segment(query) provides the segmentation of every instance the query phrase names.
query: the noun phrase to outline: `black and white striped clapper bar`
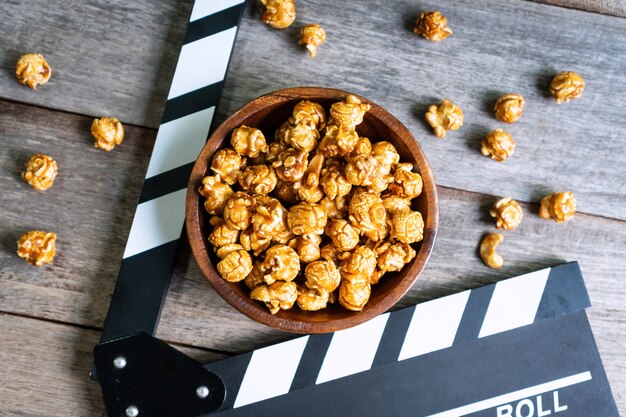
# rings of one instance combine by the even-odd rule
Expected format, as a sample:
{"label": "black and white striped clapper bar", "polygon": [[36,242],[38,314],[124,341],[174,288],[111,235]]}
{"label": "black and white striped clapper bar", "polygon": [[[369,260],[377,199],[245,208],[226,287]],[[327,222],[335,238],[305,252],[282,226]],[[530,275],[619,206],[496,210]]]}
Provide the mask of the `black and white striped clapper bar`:
{"label": "black and white striped clapper bar", "polygon": [[157,325],[162,305],[168,286],[184,222],[185,195],[187,184],[194,162],[207,139],[216,106],[220,97],[224,79],[244,5],[244,0],[197,0],[194,5],[156,139],[138,204],[134,217],[105,324],[101,341],[107,341],[141,331],[153,334]]}
{"label": "black and white striped clapper bar", "polygon": [[[238,356],[198,367],[221,380],[214,390],[215,405],[211,415],[226,416],[378,417],[383,416],[449,417],[472,416],[511,417],[619,417],[585,312],[590,303],[578,263],[572,262],[509,279],[488,286],[462,292],[383,315],[356,327],[328,334],[304,336]],[[181,411],[186,401],[195,404],[194,392],[209,385],[207,376],[194,384],[191,371],[183,380],[187,393],[176,392]],[[114,369],[114,356],[124,347],[116,346],[103,363],[107,379],[122,383],[125,373]],[[113,407],[116,412],[139,401],[126,391],[114,397],[124,402]],[[183,384],[167,380],[155,383],[156,390],[166,385],[172,391]],[[128,358],[129,363],[145,356],[145,352]],[[149,410],[152,402],[143,400],[143,407]],[[208,413],[189,414],[179,413],[180,416],[200,416]],[[143,415],[164,416],[169,415],[149,412]]]}

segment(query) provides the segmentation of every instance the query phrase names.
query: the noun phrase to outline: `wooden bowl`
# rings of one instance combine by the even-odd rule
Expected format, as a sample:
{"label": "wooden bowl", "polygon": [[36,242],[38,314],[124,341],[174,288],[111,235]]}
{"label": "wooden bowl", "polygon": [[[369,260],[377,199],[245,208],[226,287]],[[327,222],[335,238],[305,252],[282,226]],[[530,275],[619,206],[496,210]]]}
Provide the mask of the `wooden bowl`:
{"label": "wooden bowl", "polygon": [[221,278],[215,268],[218,260],[207,240],[209,232],[208,222],[210,217],[203,208],[203,200],[197,191],[204,176],[212,174],[209,168],[214,152],[223,147],[229,147],[231,131],[243,124],[261,129],[270,141],[278,126],[288,118],[295,104],[302,100],[316,101],[323,105],[327,111],[332,103],[343,100],[349,93],[341,90],[313,87],[301,87],[280,90],[255,99],[234,113],[213,132],[195,163],[189,182],[186,199],[186,224],[189,241],[195,258],[204,275],[219,294],[236,309],[256,321],[275,328],[295,333],[323,333],[349,328],[371,319],[391,308],[409,289],[423,270],[432,251],[436,236],[438,220],[438,206],[436,186],[429,164],[419,145],[408,129],[383,108],[362,98],[363,102],[371,103],[371,110],[365,115],[364,122],[357,127],[358,133],[374,141],[387,140],[395,146],[401,157],[401,162],[412,162],[423,178],[423,193],[413,201],[413,209],[420,210],[425,223],[423,240],[413,246],[417,252],[416,257],[399,272],[387,273],[378,285],[373,286],[370,300],[361,312],[348,311],[336,303],[323,310],[312,312],[302,311],[296,305],[291,309],[272,315],[262,303],[249,298],[250,291],[243,282],[231,283]]}

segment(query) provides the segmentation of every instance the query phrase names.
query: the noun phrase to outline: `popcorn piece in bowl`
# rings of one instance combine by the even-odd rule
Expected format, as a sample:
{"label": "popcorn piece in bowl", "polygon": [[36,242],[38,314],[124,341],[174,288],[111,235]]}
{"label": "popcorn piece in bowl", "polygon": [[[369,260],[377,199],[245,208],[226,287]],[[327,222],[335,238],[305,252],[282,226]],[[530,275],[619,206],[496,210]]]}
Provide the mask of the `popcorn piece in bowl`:
{"label": "popcorn piece in bowl", "polygon": [[340,273],[335,264],[326,260],[318,260],[308,264],[305,270],[305,283],[308,288],[315,289],[319,291],[330,292],[334,291],[340,285],[341,277]]}
{"label": "popcorn piece in bowl", "polygon": [[250,225],[251,219],[255,209],[256,203],[255,199],[251,196],[244,192],[239,191],[234,193],[224,206],[223,214],[225,222],[232,228],[238,230],[245,230]]}
{"label": "popcorn piece in bowl", "polygon": [[215,247],[213,248],[218,248],[226,245],[231,244],[237,243],[239,236],[240,231],[232,227],[226,222],[221,218],[217,217],[213,217],[209,220],[212,227],[212,230],[208,238],[209,243]]}
{"label": "popcorn piece in bowl", "polygon": [[367,112],[371,109],[371,105],[362,102],[359,98],[354,95],[350,94],[342,101],[337,102],[330,106],[330,114],[334,122],[339,126],[348,129],[353,129],[362,122],[365,114]]}
{"label": "popcorn piece in bowl", "polygon": [[254,158],[261,153],[266,153],[268,150],[265,137],[259,129],[254,128],[243,125],[233,131],[230,140],[231,145],[238,154],[242,156]]}
{"label": "popcorn piece in bowl", "polygon": [[290,230],[296,235],[315,234],[321,235],[323,232],[327,222],[327,215],[325,210],[318,204],[311,204],[303,202],[292,207],[289,211],[287,219]]}
{"label": "popcorn piece in bowl", "polygon": [[217,265],[217,271],[226,281],[233,282],[238,282],[244,280],[247,275],[252,271],[252,259],[249,253],[239,244],[229,244],[219,248],[216,253],[221,260]]}
{"label": "popcorn piece in bowl", "polygon": [[263,273],[263,277],[266,284],[270,285],[277,281],[291,281],[295,279],[300,270],[300,262],[297,253],[289,246],[280,244],[276,244],[265,251],[265,260],[259,265]]}
{"label": "popcorn piece in bowl", "polygon": [[464,120],[464,115],[462,111],[459,107],[448,100],[444,99],[439,106],[435,105],[430,105],[425,116],[427,121],[433,129],[437,137],[441,138],[445,137],[447,131],[450,130],[456,131],[462,127]]}
{"label": "popcorn piece in bowl", "polygon": [[307,311],[317,311],[326,308],[329,301],[329,292],[321,290],[312,289],[302,284],[298,289],[298,294],[296,302],[300,309]]}
{"label": "popcorn piece in bowl", "polygon": [[277,176],[273,167],[262,164],[260,165],[250,166],[246,167],[244,171],[238,174],[238,181],[240,185],[244,190],[257,194],[266,195],[273,191],[277,183]]}
{"label": "popcorn piece in bowl", "polygon": [[51,69],[46,59],[40,54],[29,53],[21,55],[16,64],[16,77],[20,83],[27,86],[32,89],[36,89],[37,86],[47,83],[51,76]]}
{"label": "popcorn piece in bowl", "polygon": [[202,186],[197,190],[205,199],[204,205],[206,212],[212,215],[222,215],[224,207],[226,203],[232,196],[234,192],[230,186],[222,182],[219,174],[215,176],[206,176],[202,181]]}
{"label": "popcorn piece in bowl", "polygon": [[264,303],[273,315],[282,310],[286,310],[292,308],[298,297],[297,285],[293,282],[287,282],[279,281],[269,285],[263,284],[256,287],[251,291],[250,296],[251,299],[260,301]]}
{"label": "popcorn piece in bowl", "polygon": [[345,308],[352,311],[361,311],[369,300],[371,293],[371,287],[369,282],[363,281],[352,282],[344,279],[341,283],[339,291],[339,303]]}
{"label": "popcorn piece in bowl", "polygon": [[120,145],[123,141],[124,137],[124,130],[122,124],[118,119],[111,117],[103,117],[99,119],[94,119],[91,128],[91,133],[95,140],[94,145],[95,147],[109,151],[113,150],[116,145]]}
{"label": "popcorn piece in bowl", "polygon": [[289,124],[293,125],[300,124],[304,124],[313,129],[320,131],[326,126],[326,114],[323,108],[319,103],[303,100],[296,104],[288,121]]}
{"label": "popcorn piece in bowl", "polygon": [[296,251],[301,262],[306,263],[312,262],[320,258],[320,246],[322,239],[319,235],[311,234],[305,234],[307,235],[298,236],[289,241],[289,246]]}
{"label": "popcorn piece in bowl", "polygon": [[317,47],[323,43],[326,39],[326,35],[324,29],[320,25],[316,24],[306,24],[301,30],[299,44],[305,45],[311,57],[315,58],[317,51]]}
{"label": "popcorn piece in bowl", "polygon": [[421,213],[417,211],[406,210],[395,213],[391,218],[390,224],[391,228],[390,235],[392,239],[407,244],[415,243],[423,240],[423,234],[424,224]]}
{"label": "popcorn piece in bowl", "polygon": [[387,213],[382,203],[382,199],[373,192],[363,191],[353,196],[350,202],[349,209],[349,219],[353,226],[369,239],[373,241],[378,241],[384,239],[387,235],[389,230],[387,223]]}
{"label": "popcorn piece in bowl", "polygon": [[52,186],[57,174],[57,162],[52,157],[42,154],[36,154],[27,161],[25,165],[25,170],[21,175],[22,179],[34,188],[34,189],[39,191],[48,189]]}
{"label": "popcorn piece in bowl", "polygon": [[234,185],[237,181],[239,173],[246,167],[246,160],[238,153],[233,149],[229,148],[225,148],[217,151],[213,157],[210,169],[216,174],[220,176],[221,180],[230,185]]}
{"label": "popcorn piece in bowl", "polygon": [[43,231],[30,231],[23,234],[19,239],[17,243],[17,255],[24,259],[30,264],[34,266],[41,266],[44,264],[52,262],[56,252],[55,249],[56,234]]}
{"label": "popcorn piece in bowl", "polygon": [[376,248],[377,260],[377,265],[380,271],[384,272],[391,271],[399,271],[403,269],[404,265],[408,263],[416,256],[416,252],[409,244],[403,243],[396,243],[386,242]]}

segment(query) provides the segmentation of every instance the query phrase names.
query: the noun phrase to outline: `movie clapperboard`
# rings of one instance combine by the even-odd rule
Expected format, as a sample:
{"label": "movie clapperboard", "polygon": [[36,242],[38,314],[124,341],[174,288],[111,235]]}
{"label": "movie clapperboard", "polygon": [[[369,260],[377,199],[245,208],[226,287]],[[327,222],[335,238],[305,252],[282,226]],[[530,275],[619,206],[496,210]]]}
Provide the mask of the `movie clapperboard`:
{"label": "movie clapperboard", "polygon": [[[185,191],[191,168],[208,135],[244,7],[244,0],[196,0],[168,97],[100,342],[94,351],[95,371],[91,376],[100,382],[109,417],[154,417],[215,415],[222,416],[383,417],[387,416],[600,417],[617,417],[618,414],[586,315],[590,303],[578,263],[567,263],[381,315],[357,327],[327,334],[305,336],[203,366],[150,335],[154,334],[168,285],[183,224]],[[198,387],[198,379],[207,383]]]}

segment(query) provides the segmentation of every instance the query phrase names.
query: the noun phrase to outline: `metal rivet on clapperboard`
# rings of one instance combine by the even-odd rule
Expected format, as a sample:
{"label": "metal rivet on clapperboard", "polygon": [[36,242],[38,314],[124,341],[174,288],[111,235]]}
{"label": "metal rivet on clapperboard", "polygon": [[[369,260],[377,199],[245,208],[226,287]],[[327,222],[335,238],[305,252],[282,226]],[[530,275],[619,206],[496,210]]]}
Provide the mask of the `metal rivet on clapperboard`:
{"label": "metal rivet on clapperboard", "polygon": [[208,387],[201,385],[196,389],[196,393],[199,398],[203,399],[207,397],[208,397],[209,393],[210,393]]}
{"label": "metal rivet on clapperboard", "polygon": [[123,356],[119,356],[114,359],[113,363],[116,369],[123,369],[126,365],[127,364],[126,360]]}
{"label": "metal rivet on clapperboard", "polygon": [[136,406],[132,405],[129,405],[125,411],[125,415],[128,417],[134,417],[138,416],[139,412],[138,408]]}

